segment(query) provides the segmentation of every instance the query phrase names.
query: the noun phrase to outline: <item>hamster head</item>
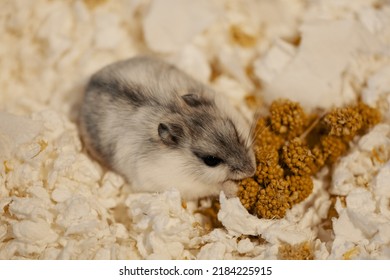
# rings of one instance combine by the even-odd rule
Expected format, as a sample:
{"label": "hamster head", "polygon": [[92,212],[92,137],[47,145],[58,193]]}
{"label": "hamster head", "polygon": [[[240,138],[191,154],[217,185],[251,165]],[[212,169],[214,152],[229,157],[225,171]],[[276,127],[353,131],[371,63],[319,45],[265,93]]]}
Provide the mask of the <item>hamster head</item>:
{"label": "hamster head", "polygon": [[214,190],[209,189],[216,186],[222,187],[222,184],[230,180],[238,180],[243,178],[252,176],[255,172],[255,159],[249,135],[249,129],[243,118],[239,116],[233,107],[222,100],[212,99],[191,93],[181,96],[182,109],[162,119],[157,128],[158,136],[166,149],[174,153],[180,152],[186,163],[174,167],[176,172],[189,177],[183,181],[192,182],[197,181],[202,184],[209,187],[205,195],[219,193],[221,187]]}

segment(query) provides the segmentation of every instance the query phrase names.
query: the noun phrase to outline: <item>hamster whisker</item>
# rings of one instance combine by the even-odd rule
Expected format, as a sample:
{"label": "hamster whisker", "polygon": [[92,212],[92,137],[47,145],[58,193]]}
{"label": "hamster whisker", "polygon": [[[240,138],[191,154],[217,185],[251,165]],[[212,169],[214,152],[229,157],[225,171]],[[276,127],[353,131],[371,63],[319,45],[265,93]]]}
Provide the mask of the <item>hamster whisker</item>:
{"label": "hamster whisker", "polygon": [[[258,108],[254,113],[250,126],[249,132],[246,138],[246,144],[245,142],[246,147],[250,147],[253,145],[255,136],[254,133],[256,129],[257,123],[260,117],[260,111]],[[252,137],[253,135],[253,139]]]}
{"label": "hamster whisker", "polygon": [[257,137],[263,133],[266,129],[270,127],[270,125],[267,125],[263,128],[258,128],[255,132],[251,139],[250,147],[251,145],[252,147],[255,142]]}
{"label": "hamster whisker", "polygon": [[254,112],[253,119],[248,137],[247,137],[249,145],[251,148],[256,140],[257,136],[263,133],[263,130],[269,127],[269,125],[267,126],[262,130],[259,128],[257,128],[257,125],[261,115],[261,109],[258,109]]}

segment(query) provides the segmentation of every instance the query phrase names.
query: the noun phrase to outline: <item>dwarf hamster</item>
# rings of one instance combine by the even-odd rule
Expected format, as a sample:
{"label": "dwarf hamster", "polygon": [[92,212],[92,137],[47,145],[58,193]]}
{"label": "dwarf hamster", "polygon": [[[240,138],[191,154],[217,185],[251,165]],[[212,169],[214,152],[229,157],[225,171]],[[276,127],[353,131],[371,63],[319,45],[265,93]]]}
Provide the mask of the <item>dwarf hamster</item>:
{"label": "dwarf hamster", "polygon": [[139,56],[108,65],[93,75],[88,83],[81,108],[80,121],[81,133],[88,150],[96,157],[105,163],[115,171],[123,175],[131,184],[134,191],[160,192],[172,188],[177,188],[184,199],[193,199],[218,194],[226,183],[254,175],[255,169],[255,159],[250,140],[249,125],[233,106],[207,86],[195,80],[174,66],[155,58],[147,56]]}

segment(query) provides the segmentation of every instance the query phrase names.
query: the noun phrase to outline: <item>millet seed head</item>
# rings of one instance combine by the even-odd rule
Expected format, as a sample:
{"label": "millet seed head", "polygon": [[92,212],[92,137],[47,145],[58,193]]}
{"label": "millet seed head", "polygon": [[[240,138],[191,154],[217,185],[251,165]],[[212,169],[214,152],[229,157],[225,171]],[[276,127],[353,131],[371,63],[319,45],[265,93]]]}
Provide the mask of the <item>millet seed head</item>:
{"label": "millet seed head", "polygon": [[[287,210],[308,197],[313,192],[313,181],[311,177],[326,164],[332,164],[347,151],[350,142],[355,136],[359,135],[380,121],[379,111],[362,103],[356,105],[333,109],[317,122],[313,122],[314,116],[307,117],[298,103],[286,100],[277,100],[271,104],[269,117],[260,118],[257,122],[254,149],[257,166],[255,175],[251,178],[244,179],[239,182],[239,189],[237,194],[241,202],[249,212],[261,218],[271,219],[284,217]],[[310,129],[307,127],[312,123]]]}
{"label": "millet seed head", "polygon": [[270,122],[272,131],[277,134],[282,136],[287,139],[291,139],[298,136],[303,132],[308,121],[308,118],[299,103],[284,99],[280,99],[273,102],[270,107]]}
{"label": "millet seed head", "polygon": [[293,174],[300,175],[309,175],[313,173],[316,169],[314,156],[308,147],[304,142],[304,141],[299,138],[295,138],[286,143],[282,148],[281,158],[283,162]]}

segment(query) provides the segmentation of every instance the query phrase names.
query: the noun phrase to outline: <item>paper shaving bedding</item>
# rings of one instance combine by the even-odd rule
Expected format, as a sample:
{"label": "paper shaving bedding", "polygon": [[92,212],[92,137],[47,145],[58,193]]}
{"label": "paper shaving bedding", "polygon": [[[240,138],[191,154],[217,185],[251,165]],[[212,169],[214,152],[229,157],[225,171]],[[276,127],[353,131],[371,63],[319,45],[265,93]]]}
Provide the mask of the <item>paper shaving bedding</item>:
{"label": "paper shaving bedding", "polygon": [[[81,1],[16,0],[1,2],[0,7],[0,189],[0,259],[270,259],[293,258],[332,259],[390,259],[390,51],[390,1],[369,0],[349,1],[324,0],[224,1],[159,0]],[[249,214],[236,198],[228,198],[221,192],[219,199],[221,208],[217,216],[222,227],[212,229],[206,216],[199,210],[211,205],[211,199],[183,202],[177,190],[173,189],[157,194],[131,192],[131,186],[120,176],[100,165],[87,154],[79,137],[77,126],[77,112],[82,96],[83,88],[91,74],[108,63],[127,58],[140,53],[152,53],[175,64],[189,74],[213,87],[232,101],[245,114],[251,116],[245,102],[246,96],[256,94],[267,103],[281,96],[300,102],[307,109],[346,104],[359,98],[382,111],[383,121],[364,136],[354,141],[349,152],[331,169],[324,169],[321,176],[314,178],[314,191],[305,201],[295,206],[280,220],[259,219]]]}

